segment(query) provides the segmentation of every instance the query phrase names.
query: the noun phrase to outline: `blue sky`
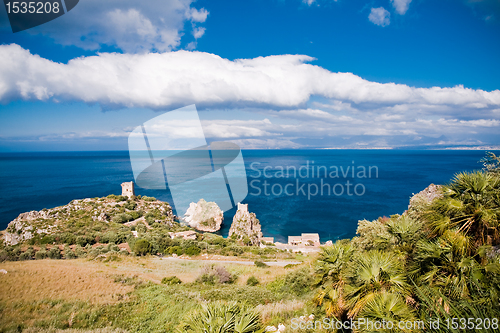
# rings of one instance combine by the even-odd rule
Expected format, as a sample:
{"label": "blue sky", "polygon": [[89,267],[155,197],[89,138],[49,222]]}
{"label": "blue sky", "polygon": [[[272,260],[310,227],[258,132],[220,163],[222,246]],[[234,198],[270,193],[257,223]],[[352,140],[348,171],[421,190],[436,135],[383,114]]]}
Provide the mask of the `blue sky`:
{"label": "blue sky", "polygon": [[496,0],[337,0],[249,0],[245,1],[131,0],[82,0],[73,10],[52,22],[15,34],[10,30],[5,10],[0,12],[0,151],[87,150],[127,150],[127,135],[135,127],[163,112],[195,103],[198,108],[207,138],[211,140],[230,140],[245,148],[425,148],[465,146],[478,147],[500,146],[500,1]]}

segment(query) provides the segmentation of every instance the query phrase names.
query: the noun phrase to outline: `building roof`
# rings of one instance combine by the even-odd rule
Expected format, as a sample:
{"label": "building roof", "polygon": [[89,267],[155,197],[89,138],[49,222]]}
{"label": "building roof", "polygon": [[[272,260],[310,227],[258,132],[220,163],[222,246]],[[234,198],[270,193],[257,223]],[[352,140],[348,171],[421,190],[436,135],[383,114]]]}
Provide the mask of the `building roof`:
{"label": "building roof", "polygon": [[310,240],[319,242],[319,234],[317,233],[302,233],[302,237],[301,235],[302,240]]}

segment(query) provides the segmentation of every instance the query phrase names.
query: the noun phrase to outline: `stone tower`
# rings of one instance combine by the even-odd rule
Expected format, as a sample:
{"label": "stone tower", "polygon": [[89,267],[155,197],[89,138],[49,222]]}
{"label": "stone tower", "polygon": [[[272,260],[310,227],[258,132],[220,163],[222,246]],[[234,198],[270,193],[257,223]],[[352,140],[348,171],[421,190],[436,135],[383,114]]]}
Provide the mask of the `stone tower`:
{"label": "stone tower", "polygon": [[134,186],[134,182],[132,181],[130,182],[125,182],[121,184],[122,188],[122,196],[126,196],[129,198],[131,198],[133,196],[135,196]]}

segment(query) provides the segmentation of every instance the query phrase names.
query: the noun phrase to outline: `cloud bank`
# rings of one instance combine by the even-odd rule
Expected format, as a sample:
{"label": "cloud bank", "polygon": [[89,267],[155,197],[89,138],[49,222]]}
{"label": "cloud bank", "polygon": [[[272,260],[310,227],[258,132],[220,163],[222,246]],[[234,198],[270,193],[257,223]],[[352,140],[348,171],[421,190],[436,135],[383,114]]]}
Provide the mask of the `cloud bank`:
{"label": "cloud bank", "polygon": [[[305,55],[282,55],[230,61],[210,53],[182,51],[159,53],[133,54],[103,53],[98,55],[73,59],[66,64],[56,63],[33,54],[17,45],[0,45],[0,104],[18,100],[59,102],[76,101],[100,105],[105,108],[137,107],[165,111],[195,103],[199,109],[230,110],[226,117],[210,116],[210,111],[202,122],[206,136],[211,140],[230,140],[245,148],[343,147],[348,148],[409,146],[484,145],[500,142],[500,90],[488,91],[467,88],[462,86],[421,88],[401,84],[371,82],[351,73],[336,73],[312,64],[314,59]],[[61,133],[33,139],[41,142],[74,139],[89,139],[94,135],[100,140],[114,141],[127,135],[128,129],[113,131],[107,133]]]}
{"label": "cloud bank", "polygon": [[460,86],[449,88],[434,87],[430,88],[417,88],[401,84],[372,82],[350,73],[335,73],[309,63],[315,59],[305,55],[282,55],[230,61],[213,54],[198,52],[180,51],[165,53],[130,54],[104,53],[94,56],[76,58],[66,64],[56,63],[33,54],[17,45],[0,45],[0,103],[15,100],[45,100],[60,101],[73,100],[100,104],[105,107],[145,107],[157,109],[173,108],[194,103],[202,107],[260,107],[278,109],[302,107],[314,96],[355,104],[359,108],[393,108],[393,112],[403,112],[415,106],[423,110],[437,108],[444,111],[449,107],[479,110],[499,109],[500,105],[500,90],[490,92],[471,89]]}

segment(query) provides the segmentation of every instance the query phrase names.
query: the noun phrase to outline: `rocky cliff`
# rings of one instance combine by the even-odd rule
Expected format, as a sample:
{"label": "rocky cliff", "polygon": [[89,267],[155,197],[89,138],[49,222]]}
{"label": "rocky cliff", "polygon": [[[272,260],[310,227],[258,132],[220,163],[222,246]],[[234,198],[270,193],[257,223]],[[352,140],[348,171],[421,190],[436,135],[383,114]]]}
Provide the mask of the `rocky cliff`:
{"label": "rocky cliff", "polygon": [[413,218],[419,219],[421,215],[434,200],[442,197],[443,195],[442,186],[440,185],[431,184],[426,188],[418,193],[413,195],[410,199],[410,204],[409,202],[408,210],[404,212],[404,216],[406,214]]}
{"label": "rocky cliff", "polygon": [[26,212],[21,214],[9,224],[3,235],[4,242],[9,245],[15,245],[37,237],[41,238],[47,235],[54,235],[64,233],[69,233],[75,235],[85,234],[89,231],[104,231],[108,229],[119,229],[126,222],[142,219],[146,219],[150,224],[156,222],[171,226],[176,225],[170,204],[149,197],[129,199],[121,196],[111,195],[105,198],[90,198],[72,201],[67,205],[39,211]]}
{"label": "rocky cliff", "polygon": [[192,202],[189,207],[184,216],[184,221],[188,223],[192,227],[197,229],[201,231],[214,232],[219,230],[223,221],[223,212],[215,202],[207,202],[203,199],[200,199],[198,203]]}
{"label": "rocky cliff", "polygon": [[248,208],[248,204],[242,204],[238,203],[238,209],[234,217],[229,233],[228,237],[239,239],[245,242],[249,242],[253,245],[258,245],[262,237],[261,226],[259,221],[254,213],[249,213]]}

